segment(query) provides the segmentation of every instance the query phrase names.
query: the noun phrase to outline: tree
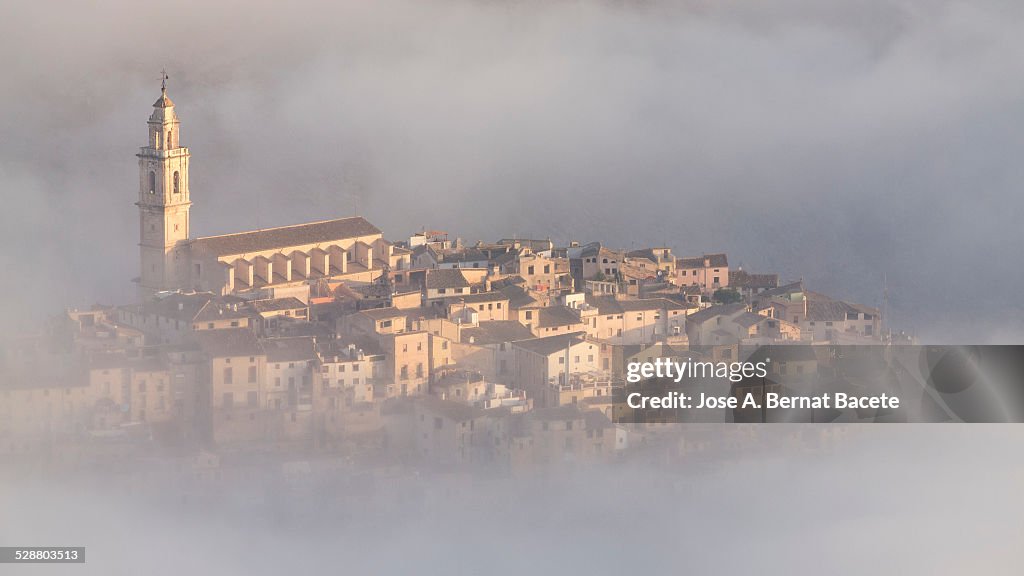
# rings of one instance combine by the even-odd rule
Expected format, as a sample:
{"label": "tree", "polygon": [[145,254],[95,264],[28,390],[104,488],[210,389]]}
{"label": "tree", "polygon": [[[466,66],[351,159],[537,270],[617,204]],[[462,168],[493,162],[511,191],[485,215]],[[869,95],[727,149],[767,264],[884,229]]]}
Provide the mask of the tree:
{"label": "tree", "polygon": [[741,295],[737,290],[730,288],[720,288],[713,293],[713,300],[718,303],[725,304],[735,303],[741,301]]}

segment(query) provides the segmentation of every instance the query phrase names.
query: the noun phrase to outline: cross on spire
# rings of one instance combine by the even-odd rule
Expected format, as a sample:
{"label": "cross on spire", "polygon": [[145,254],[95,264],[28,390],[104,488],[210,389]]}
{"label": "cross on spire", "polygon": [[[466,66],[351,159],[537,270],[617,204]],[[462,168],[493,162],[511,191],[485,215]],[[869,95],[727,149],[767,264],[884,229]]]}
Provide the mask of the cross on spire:
{"label": "cross on spire", "polygon": [[161,90],[163,94],[166,94],[166,82],[169,78],[169,77],[166,73],[166,69],[162,69],[161,74]]}

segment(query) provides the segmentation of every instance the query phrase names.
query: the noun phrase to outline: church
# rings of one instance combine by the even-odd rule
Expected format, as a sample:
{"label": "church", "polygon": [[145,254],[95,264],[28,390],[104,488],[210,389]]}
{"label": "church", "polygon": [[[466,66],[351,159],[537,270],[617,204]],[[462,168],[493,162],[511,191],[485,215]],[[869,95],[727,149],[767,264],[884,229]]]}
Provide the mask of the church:
{"label": "church", "polygon": [[224,295],[231,294],[249,298],[273,298],[308,293],[309,285],[324,279],[372,283],[388,271],[409,268],[410,252],[385,240],[381,231],[362,217],[352,217],[200,238],[190,238],[190,210],[192,206],[189,183],[190,149],[181,145],[179,120],[167,91],[165,79],[148,121],[148,142],[138,153],[140,174],[138,201],[140,232],[140,275],[137,279],[143,300],[161,292],[180,290],[206,291]]}

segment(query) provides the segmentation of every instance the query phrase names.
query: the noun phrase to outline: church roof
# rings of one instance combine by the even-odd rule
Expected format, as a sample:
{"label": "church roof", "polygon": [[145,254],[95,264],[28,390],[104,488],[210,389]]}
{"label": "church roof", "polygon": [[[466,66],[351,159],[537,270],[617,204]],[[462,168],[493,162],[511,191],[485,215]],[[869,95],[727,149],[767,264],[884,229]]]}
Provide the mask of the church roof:
{"label": "church roof", "polygon": [[274,250],[303,245],[325,243],[345,239],[381,234],[380,230],[361,217],[351,217],[338,219],[220,236],[199,238],[192,241],[191,246],[207,253],[222,256]]}
{"label": "church roof", "polygon": [[163,93],[153,105],[154,108],[165,108],[172,107],[175,105],[166,94],[167,93]]}

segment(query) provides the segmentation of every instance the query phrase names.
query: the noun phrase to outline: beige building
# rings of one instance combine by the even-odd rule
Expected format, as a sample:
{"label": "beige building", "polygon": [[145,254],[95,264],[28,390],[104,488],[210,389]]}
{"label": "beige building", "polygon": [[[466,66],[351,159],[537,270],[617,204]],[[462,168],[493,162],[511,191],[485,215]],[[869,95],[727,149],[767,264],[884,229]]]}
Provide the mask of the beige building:
{"label": "beige building", "polygon": [[481,432],[478,428],[485,416],[485,411],[460,402],[429,396],[416,401],[413,411],[416,452],[422,460],[428,463],[445,466],[462,466],[474,463],[479,442],[478,438]]}
{"label": "beige building", "polygon": [[573,282],[570,273],[568,258],[555,258],[528,251],[519,256],[516,265],[516,274],[525,280],[525,289],[548,297],[572,290]]}
{"label": "beige building", "polygon": [[656,269],[660,270],[667,276],[672,275],[675,271],[677,262],[669,247],[656,247],[645,249],[632,251],[627,253],[628,259],[644,259],[655,264]]}
{"label": "beige building", "polygon": [[535,401],[537,406],[556,406],[566,403],[576,403],[579,399],[592,395],[603,395],[610,391],[611,384],[605,371],[600,368],[601,362],[599,344],[586,339],[584,332],[514,342],[513,346],[515,359],[514,376],[515,387],[525,390]]}
{"label": "beige building", "polygon": [[685,333],[685,325],[688,308],[682,304],[665,298],[638,299],[588,295],[586,299],[587,309],[583,311],[587,334],[592,338],[613,344],[624,345],[648,344],[662,339],[682,337]]}
{"label": "beige building", "polygon": [[315,341],[312,337],[291,337],[287,338],[271,338],[260,341],[266,355],[265,407],[295,411],[308,411],[312,409],[313,377],[319,369]]}
{"label": "beige building", "polygon": [[744,334],[741,327],[735,320],[748,313],[746,305],[741,303],[712,306],[687,316],[686,331],[690,345],[701,347],[736,344],[743,338]]}
{"label": "beige building", "polygon": [[475,326],[462,326],[460,340],[452,344],[452,359],[459,367],[480,372],[486,379],[507,384],[513,383],[515,355],[512,343],[517,341],[530,339],[535,337],[530,330],[517,321],[492,321],[482,322]]}
{"label": "beige building", "polygon": [[831,299],[825,295],[804,289],[801,281],[763,292],[756,297],[755,307],[760,314],[781,321],[779,326],[790,331],[789,324],[799,328],[799,338],[804,341],[843,344],[871,343],[881,341],[881,312],[878,308]]}
{"label": "beige building", "polygon": [[703,256],[680,258],[676,264],[676,270],[675,283],[679,285],[697,285],[706,293],[712,293],[717,289],[729,286],[729,268],[727,255],[723,253],[717,254],[707,254]]}
{"label": "beige building", "polygon": [[518,321],[528,328],[537,337],[545,337],[582,331],[586,328],[578,312],[566,306],[550,306],[546,307],[525,308],[517,310]]}
{"label": "beige building", "polygon": [[265,438],[266,406],[267,393],[264,386],[266,369],[266,354],[252,331],[243,328],[202,331],[196,333],[196,338],[208,358],[208,368],[204,378],[208,395],[211,439],[218,443],[261,440]]}
{"label": "beige building", "polygon": [[320,348],[320,364],[319,391],[321,395],[332,408],[337,408],[341,405],[349,406],[374,401],[374,387],[387,371],[386,358],[376,341],[368,339],[359,340],[335,340]]}
{"label": "beige building", "polygon": [[467,296],[474,292],[474,286],[481,288],[488,272],[484,269],[465,269],[450,268],[446,269],[431,269],[426,271],[426,276],[424,285],[426,302],[440,302],[443,306],[443,302],[450,298],[458,298]]}
{"label": "beige building", "polygon": [[491,291],[472,294],[450,299],[447,305],[447,316],[452,319],[463,318],[468,311],[476,314],[474,322],[495,321],[503,321],[509,319],[509,298],[501,292]]}
{"label": "beige building", "polygon": [[430,350],[431,333],[423,331],[415,331],[381,336],[380,343],[387,360],[386,365],[385,380],[379,395],[388,398],[398,396],[420,395],[428,393],[431,361]]}
{"label": "beige building", "polygon": [[618,270],[625,257],[623,252],[611,250],[603,246],[598,242],[593,242],[580,247],[576,247],[568,249],[568,256],[573,277],[576,281],[578,286],[585,280],[600,278],[610,280],[617,276]]}

